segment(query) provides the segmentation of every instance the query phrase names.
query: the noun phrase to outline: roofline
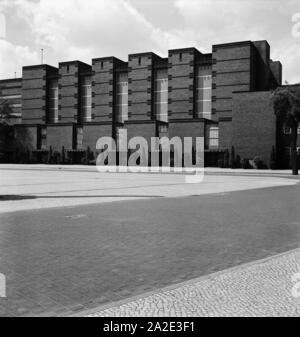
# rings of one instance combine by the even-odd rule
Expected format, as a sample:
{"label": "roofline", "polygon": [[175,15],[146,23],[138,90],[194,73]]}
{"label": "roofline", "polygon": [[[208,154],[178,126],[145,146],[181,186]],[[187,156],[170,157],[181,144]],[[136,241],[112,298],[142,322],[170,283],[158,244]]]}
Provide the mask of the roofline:
{"label": "roofline", "polygon": [[18,78],[16,78],[4,79],[0,80],[0,83],[15,82],[22,81],[22,77]]}
{"label": "roofline", "polygon": [[253,44],[251,40],[246,40],[244,41],[233,42],[220,44],[214,44],[212,47],[214,52],[215,49],[224,48],[239,46],[244,46]]}

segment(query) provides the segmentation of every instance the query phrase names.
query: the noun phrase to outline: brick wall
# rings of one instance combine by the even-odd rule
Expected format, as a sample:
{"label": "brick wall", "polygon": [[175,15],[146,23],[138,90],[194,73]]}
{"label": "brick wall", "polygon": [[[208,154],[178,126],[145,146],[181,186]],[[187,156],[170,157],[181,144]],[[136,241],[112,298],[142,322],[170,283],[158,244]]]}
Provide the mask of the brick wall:
{"label": "brick wall", "polygon": [[125,62],[122,61],[114,57],[108,57],[102,58],[93,59],[92,62],[93,75],[92,80],[92,104],[93,108],[92,112],[93,114],[92,118],[94,122],[102,122],[113,121],[113,116],[115,109],[114,107],[115,103],[115,99],[114,92],[116,85],[115,81],[116,79],[115,73],[117,69],[121,66],[125,66]]}
{"label": "brick wall", "polygon": [[223,118],[219,119],[219,147],[221,150],[225,150],[226,149],[230,150],[232,146],[232,135],[233,131],[232,126],[232,118]]}
{"label": "brick wall", "polygon": [[250,41],[246,41],[246,42],[227,44],[213,46],[213,68],[212,66],[213,76],[212,82],[213,88],[212,92],[213,100],[212,107],[215,114],[214,119],[225,117],[232,117],[232,96],[234,91],[249,91],[251,88],[251,50],[252,46]]}
{"label": "brick wall", "polygon": [[80,90],[80,74],[83,72],[88,71],[92,68],[90,66],[84,63],[77,61],[67,62],[59,63],[59,79],[58,83],[59,87],[59,123],[68,123],[77,122],[80,112],[80,103],[81,99]]}
{"label": "brick wall", "polygon": [[156,122],[153,121],[146,123],[141,122],[137,124],[135,123],[131,124],[130,122],[125,124],[126,130],[127,128],[127,133],[128,141],[132,138],[136,136],[140,136],[145,138],[148,142],[148,146],[150,146],[151,142],[151,137],[156,137]]}
{"label": "brick wall", "polygon": [[53,73],[57,71],[56,68],[45,65],[39,65],[33,66],[23,67],[22,90],[22,124],[31,124],[35,123],[40,124],[45,124],[46,119],[47,101],[47,77]]}
{"label": "brick wall", "polygon": [[265,164],[269,166],[270,157],[272,146],[276,146],[276,118],[272,107],[270,101],[271,92],[266,92],[239,93],[233,95],[233,104],[232,135],[232,143],[235,148],[235,153],[242,158],[252,159],[256,156],[261,157]]}
{"label": "brick wall", "polygon": [[152,119],[154,114],[152,101],[153,87],[153,66],[156,59],[161,59],[153,53],[142,53],[140,54],[133,54],[129,55],[128,68],[129,66],[128,79],[128,117],[130,121],[134,121],[141,120],[143,121]]}
{"label": "brick wall", "polygon": [[193,119],[194,113],[194,91],[196,82],[195,71],[195,65],[197,56],[201,54],[194,48],[189,48],[187,49],[178,49],[169,51],[169,77],[169,120],[180,119]]}
{"label": "brick wall", "polygon": [[108,123],[106,124],[89,124],[91,125],[85,124],[83,127],[83,148],[86,149],[89,147],[91,151],[95,152],[96,150],[96,146],[97,140],[101,137],[111,137],[112,135],[112,125]]}
{"label": "brick wall", "polygon": [[47,126],[47,148],[49,149],[51,145],[53,151],[55,150],[60,151],[62,150],[62,146],[64,146],[66,151],[67,150],[71,150],[73,147],[73,126],[72,124],[70,125],[51,125]]}
{"label": "brick wall", "polygon": [[185,137],[193,137],[193,139],[196,137],[204,137],[205,133],[205,125],[204,120],[178,121],[174,121],[174,120],[169,122],[169,138],[172,138],[177,136],[181,138],[182,139]]}

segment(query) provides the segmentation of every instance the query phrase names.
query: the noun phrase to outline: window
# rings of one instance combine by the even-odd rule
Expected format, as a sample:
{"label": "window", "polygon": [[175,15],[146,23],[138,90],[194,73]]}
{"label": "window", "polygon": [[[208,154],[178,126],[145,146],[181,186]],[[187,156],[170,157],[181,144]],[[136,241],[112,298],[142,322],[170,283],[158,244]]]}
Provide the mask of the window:
{"label": "window", "polygon": [[92,93],[91,76],[85,76],[82,78],[81,93],[81,101],[82,113],[82,117],[84,122],[90,122],[92,119]]}
{"label": "window", "polygon": [[300,155],[300,147],[297,147],[297,155]]}
{"label": "window", "polygon": [[283,126],[283,132],[286,136],[287,135],[291,134],[291,128],[285,124]]}
{"label": "window", "polygon": [[7,96],[0,96],[0,100],[4,100],[15,99],[19,99],[23,97],[20,95],[9,95]]}
{"label": "window", "polygon": [[76,149],[79,150],[83,148],[83,128],[81,127],[77,127],[76,142]]}
{"label": "window", "polygon": [[58,80],[56,79],[51,79],[49,82],[49,96],[48,94],[49,100],[49,107],[48,122],[51,123],[57,123],[58,119]]}
{"label": "window", "polygon": [[119,151],[119,148],[127,148],[127,132],[126,128],[121,127],[117,127],[116,130],[116,140],[118,148]]}
{"label": "window", "polygon": [[46,150],[47,148],[47,131],[46,127],[40,127],[39,142],[38,146],[38,150]]}
{"label": "window", "polygon": [[196,103],[197,109],[197,116],[200,118],[204,118],[211,119],[212,103],[211,99],[212,95],[212,83],[211,68],[209,67],[199,67],[197,73]]}
{"label": "window", "polygon": [[167,133],[168,131],[168,126],[166,125],[159,125],[159,134],[163,133]]}
{"label": "window", "polygon": [[117,76],[116,98],[116,118],[117,122],[124,123],[124,121],[128,120],[128,73],[126,72],[120,72]]}
{"label": "window", "polygon": [[158,69],[160,70],[156,70],[155,76],[154,91],[154,107],[156,118],[157,120],[161,121],[168,122],[168,70],[166,69]]}
{"label": "window", "polygon": [[300,134],[300,123],[298,126],[297,133]]}
{"label": "window", "polygon": [[209,130],[209,148],[215,148],[219,146],[219,128],[217,127],[211,127]]}

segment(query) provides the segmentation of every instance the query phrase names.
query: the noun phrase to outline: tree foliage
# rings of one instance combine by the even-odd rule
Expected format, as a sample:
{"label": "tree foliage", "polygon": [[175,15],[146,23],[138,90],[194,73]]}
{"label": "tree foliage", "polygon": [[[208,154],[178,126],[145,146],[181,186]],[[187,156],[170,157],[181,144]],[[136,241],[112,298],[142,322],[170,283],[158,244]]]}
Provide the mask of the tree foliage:
{"label": "tree foliage", "polygon": [[292,132],[291,135],[291,159],[293,174],[296,175],[298,174],[297,159],[297,131],[300,119],[300,86],[297,85],[293,86],[286,86],[277,88],[272,95],[272,102],[275,114],[280,121],[290,127]]}

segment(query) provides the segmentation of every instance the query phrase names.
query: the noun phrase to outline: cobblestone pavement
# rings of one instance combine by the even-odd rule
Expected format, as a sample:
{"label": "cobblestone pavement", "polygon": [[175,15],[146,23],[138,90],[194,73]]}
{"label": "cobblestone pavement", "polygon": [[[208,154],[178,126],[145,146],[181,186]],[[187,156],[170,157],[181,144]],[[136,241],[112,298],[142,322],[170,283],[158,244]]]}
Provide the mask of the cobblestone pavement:
{"label": "cobblestone pavement", "polygon": [[299,220],[300,216],[299,199],[300,185],[294,185],[211,194],[179,198],[157,198],[61,208],[13,212],[0,215],[0,272],[6,276],[6,286],[7,298],[0,298],[0,316],[64,316],[142,294],[239,265],[292,250],[300,246]]}
{"label": "cobblestone pavement", "polygon": [[122,316],[137,317],[141,316],[156,317],[221,316],[300,316],[300,291],[298,299],[292,295],[292,289],[297,284],[292,282],[292,276],[300,271],[300,249],[294,251],[260,261],[189,281],[176,286],[165,288],[160,291],[134,299],[130,299],[125,302],[103,308],[87,316],[94,317],[114,317]]}

